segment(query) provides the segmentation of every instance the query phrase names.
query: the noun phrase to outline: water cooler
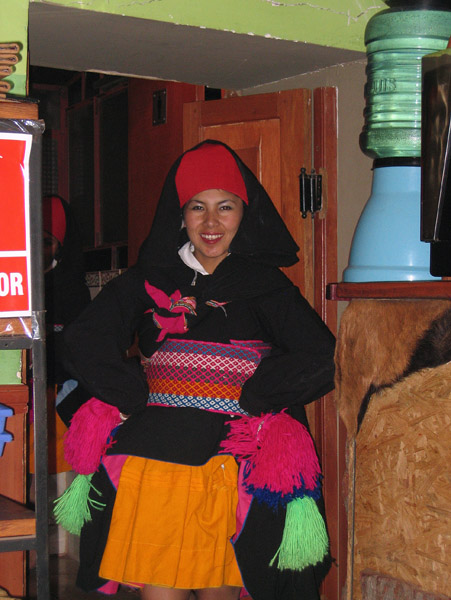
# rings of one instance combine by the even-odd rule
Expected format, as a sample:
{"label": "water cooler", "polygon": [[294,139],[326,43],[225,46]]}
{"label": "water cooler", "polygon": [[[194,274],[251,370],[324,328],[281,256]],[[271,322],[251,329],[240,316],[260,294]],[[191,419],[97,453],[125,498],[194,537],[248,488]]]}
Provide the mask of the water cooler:
{"label": "water cooler", "polygon": [[368,22],[365,33],[367,60],[365,93],[364,126],[360,136],[360,149],[373,160],[373,177],[371,194],[359,219],[352,242],[348,266],[343,273],[343,281],[350,282],[435,280],[430,268],[430,245],[421,232],[422,80],[422,61],[424,56],[446,49],[451,33],[451,3],[447,0],[386,0],[387,9],[376,14]]}

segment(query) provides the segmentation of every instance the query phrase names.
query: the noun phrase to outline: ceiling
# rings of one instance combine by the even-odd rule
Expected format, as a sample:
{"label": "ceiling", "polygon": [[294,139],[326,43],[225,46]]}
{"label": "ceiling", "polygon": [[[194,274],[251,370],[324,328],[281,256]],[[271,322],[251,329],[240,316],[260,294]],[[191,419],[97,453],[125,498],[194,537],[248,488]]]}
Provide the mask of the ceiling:
{"label": "ceiling", "polygon": [[329,66],[360,60],[365,57],[365,53],[310,44],[173,24],[169,23],[121,16],[40,3],[29,3],[29,47],[30,65],[38,67],[48,67],[73,71],[92,71],[111,74],[178,81],[224,89],[243,89],[282,80],[300,74],[319,70]]}

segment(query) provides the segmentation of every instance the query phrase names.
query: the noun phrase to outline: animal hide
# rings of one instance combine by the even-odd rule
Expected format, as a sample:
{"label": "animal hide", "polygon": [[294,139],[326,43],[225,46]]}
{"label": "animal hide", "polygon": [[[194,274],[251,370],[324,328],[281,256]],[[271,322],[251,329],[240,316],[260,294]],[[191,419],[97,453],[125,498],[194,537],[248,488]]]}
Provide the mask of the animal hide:
{"label": "animal hide", "polygon": [[357,431],[359,411],[361,421],[371,396],[377,389],[392,384],[408,374],[426,366],[434,366],[446,362],[445,357],[451,354],[451,301],[445,300],[353,300],[344,311],[341,319],[335,357],[336,367],[336,376],[335,381],[340,415],[347,429],[349,439],[354,437]]}
{"label": "animal hide", "polygon": [[[391,593],[378,595],[379,600],[398,599],[437,600],[444,596],[448,599],[451,588],[451,498],[450,474],[451,448],[449,433],[451,425],[451,362],[430,368],[424,368],[373,394],[356,440],[354,477],[349,496],[350,501],[354,492],[354,511],[349,523],[349,532],[353,537],[353,600],[369,600],[360,591],[360,576],[363,569],[370,569],[419,588],[417,593],[407,593],[407,586],[399,586]],[[443,317],[449,322],[450,312]]]}

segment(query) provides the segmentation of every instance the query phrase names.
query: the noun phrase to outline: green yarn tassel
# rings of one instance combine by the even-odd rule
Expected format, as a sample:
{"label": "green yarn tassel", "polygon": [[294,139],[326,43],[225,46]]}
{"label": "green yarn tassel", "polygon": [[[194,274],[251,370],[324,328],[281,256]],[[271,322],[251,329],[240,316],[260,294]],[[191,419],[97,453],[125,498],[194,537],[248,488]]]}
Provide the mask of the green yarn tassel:
{"label": "green yarn tassel", "polygon": [[324,521],[317,507],[315,500],[306,496],[292,501],[287,505],[287,509],[284,530],[280,547],[271,561],[270,566],[274,565],[277,559],[277,569],[282,570],[289,569],[299,571],[310,565],[314,565],[323,560],[328,551],[329,541]]}
{"label": "green yarn tassel", "polygon": [[89,493],[92,488],[100,497],[101,493],[91,484],[92,474],[86,475],[78,474],[70,485],[61,496],[54,501],[55,506],[53,511],[55,516],[56,522],[69,532],[76,535],[80,535],[81,530],[84,524],[92,520],[90,508],[102,510],[106,505],[89,497]]}

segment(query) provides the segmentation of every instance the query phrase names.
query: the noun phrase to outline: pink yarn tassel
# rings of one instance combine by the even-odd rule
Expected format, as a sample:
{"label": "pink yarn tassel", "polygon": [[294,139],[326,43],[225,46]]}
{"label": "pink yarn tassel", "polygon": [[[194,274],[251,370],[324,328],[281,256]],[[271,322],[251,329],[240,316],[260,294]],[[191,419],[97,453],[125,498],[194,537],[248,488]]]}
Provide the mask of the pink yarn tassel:
{"label": "pink yarn tassel", "polygon": [[265,488],[272,492],[280,493],[284,495],[293,493],[297,489],[302,488],[313,491],[316,487],[321,473],[318,460],[312,439],[307,429],[300,423],[282,411],[277,414],[270,414],[260,417],[244,417],[238,421],[231,422],[230,432],[227,438],[221,445],[225,452],[229,452],[238,458],[250,461],[251,467],[246,476],[246,485],[255,489],[261,489]]}
{"label": "pink yarn tassel", "polygon": [[284,495],[292,493],[295,489],[303,487],[309,490],[313,490],[317,487],[320,474],[320,468],[312,439],[306,427],[285,413],[282,412],[271,416],[263,425],[259,433],[259,449],[252,469],[247,480],[247,484],[259,488],[267,487],[271,491],[280,492]]}
{"label": "pink yarn tassel", "polygon": [[91,399],[80,407],[72,417],[71,424],[64,438],[64,457],[77,473],[86,475],[95,472],[99,465],[101,458],[111,444],[108,439],[113,429],[121,422],[119,409],[95,398]]}
{"label": "pink yarn tassel", "polygon": [[234,421],[229,421],[230,429],[226,439],[221,442],[222,453],[228,453],[233,455],[236,459],[254,461],[259,448],[258,443],[258,432],[265,422],[271,415],[269,414],[261,417],[243,417]]}

